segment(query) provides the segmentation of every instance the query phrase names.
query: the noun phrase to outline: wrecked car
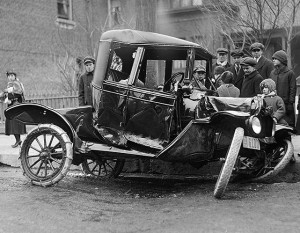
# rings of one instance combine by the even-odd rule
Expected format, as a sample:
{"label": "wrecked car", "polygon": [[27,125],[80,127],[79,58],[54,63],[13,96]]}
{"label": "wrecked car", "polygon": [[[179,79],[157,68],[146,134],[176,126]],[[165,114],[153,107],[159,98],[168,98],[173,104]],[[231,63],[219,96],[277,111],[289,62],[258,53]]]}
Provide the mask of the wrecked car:
{"label": "wrecked car", "polygon": [[195,43],[156,33],[131,30],[114,30],[103,33],[99,45],[92,84],[93,106],[82,106],[74,108],[56,109],[33,103],[24,103],[10,107],[5,112],[6,118],[14,118],[26,124],[36,126],[26,137],[21,146],[20,155],[21,164],[25,176],[35,185],[50,186],[58,182],[66,176],[71,164],[81,165],[85,171],[100,177],[116,177],[121,173],[125,161],[132,158],[155,159],[166,161],[188,163],[198,168],[210,162],[222,161],[223,165],[213,193],[216,198],[221,198],[233,173],[245,175],[250,179],[258,181],[273,177],[286,166],[294,152],[290,136],[293,131],[290,127],[275,124],[262,98],[240,98],[218,97],[214,95],[214,90],[204,90],[191,84],[193,80],[193,69],[198,64],[205,66],[207,78],[210,78],[213,54]]}

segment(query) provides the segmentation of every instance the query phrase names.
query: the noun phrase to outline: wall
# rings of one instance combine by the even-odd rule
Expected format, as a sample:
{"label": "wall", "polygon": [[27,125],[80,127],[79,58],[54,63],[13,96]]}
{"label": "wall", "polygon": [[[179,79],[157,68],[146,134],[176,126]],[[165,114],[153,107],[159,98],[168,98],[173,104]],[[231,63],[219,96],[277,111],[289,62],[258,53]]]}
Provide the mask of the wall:
{"label": "wall", "polygon": [[2,90],[6,83],[6,78],[5,71],[9,69],[15,70],[18,76],[24,84],[27,91],[35,91],[47,89],[59,89],[61,86],[61,72],[56,64],[60,61],[63,65],[64,58],[68,57],[68,63],[74,62],[74,59],[79,56],[84,56],[93,52],[101,34],[101,21],[105,21],[106,15],[106,10],[102,6],[106,1],[95,0],[91,1],[73,0],[73,14],[75,26],[72,29],[60,28],[56,22],[57,16],[57,1],[41,0],[11,0],[7,1],[0,1],[0,26],[1,30],[0,35],[0,54],[2,61],[0,64],[0,86]]}

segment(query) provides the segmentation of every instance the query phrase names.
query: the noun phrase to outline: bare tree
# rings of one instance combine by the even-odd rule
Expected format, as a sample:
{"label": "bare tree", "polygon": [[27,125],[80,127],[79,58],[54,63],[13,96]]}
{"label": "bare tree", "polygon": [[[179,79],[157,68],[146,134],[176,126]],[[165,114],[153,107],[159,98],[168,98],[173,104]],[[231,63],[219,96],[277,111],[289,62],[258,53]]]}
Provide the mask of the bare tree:
{"label": "bare tree", "polygon": [[283,8],[282,15],[283,22],[282,26],[285,30],[286,34],[287,46],[286,50],[287,52],[288,62],[288,66],[291,67],[292,67],[291,55],[291,44],[296,34],[295,28],[294,27],[296,23],[300,23],[298,22],[296,22],[296,17],[299,13],[300,7],[300,0],[289,0],[291,1],[287,1]]}

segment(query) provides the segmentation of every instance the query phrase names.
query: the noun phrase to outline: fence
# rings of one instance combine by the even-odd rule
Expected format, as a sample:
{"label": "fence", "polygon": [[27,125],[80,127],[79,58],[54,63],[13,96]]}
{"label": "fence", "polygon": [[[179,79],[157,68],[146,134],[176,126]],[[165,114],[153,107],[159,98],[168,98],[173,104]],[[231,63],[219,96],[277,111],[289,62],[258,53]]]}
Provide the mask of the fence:
{"label": "fence", "polygon": [[[47,93],[39,94],[36,93],[32,94],[26,94],[26,102],[42,104],[55,109],[73,107],[77,107],[78,105],[78,95],[77,93],[73,93],[62,95],[64,94],[58,93]],[[5,118],[4,111],[7,107],[7,104],[0,102],[0,123],[4,123],[5,122]]]}

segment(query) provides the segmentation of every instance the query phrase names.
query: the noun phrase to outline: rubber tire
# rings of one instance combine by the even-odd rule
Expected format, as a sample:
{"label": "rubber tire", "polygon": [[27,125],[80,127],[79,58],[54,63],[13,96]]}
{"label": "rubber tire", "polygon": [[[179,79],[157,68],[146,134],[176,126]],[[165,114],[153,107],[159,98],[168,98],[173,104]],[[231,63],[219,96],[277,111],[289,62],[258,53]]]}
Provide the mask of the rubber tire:
{"label": "rubber tire", "polygon": [[[66,132],[59,127],[55,125],[51,124],[40,124],[29,132],[27,136],[22,144],[20,155],[21,167],[25,176],[30,180],[32,184],[45,187],[53,185],[57,183],[65,177],[72,163],[73,155],[73,145],[69,137]],[[28,162],[28,154],[30,147],[35,140],[39,136],[44,134],[50,134],[55,136],[59,143],[63,151],[61,162],[58,167],[53,174],[45,177],[40,177],[33,173]]]}
{"label": "rubber tire", "polygon": [[[122,171],[122,170],[124,166],[125,160],[116,159],[116,162],[112,169],[110,173],[106,173],[108,174],[102,176],[101,174],[91,171],[90,166],[89,168],[90,161],[89,163],[87,159],[81,164],[82,171],[87,175],[92,175],[93,177],[100,178],[117,178]],[[92,165],[95,167],[98,166],[96,167],[100,166],[97,160],[93,160],[89,159],[96,165]],[[104,159],[104,160],[108,161],[105,159]]]}
{"label": "rubber tire", "polygon": [[244,133],[244,129],[239,127],[235,129],[235,132],[230,146],[227,153],[225,162],[223,165],[214,189],[214,197],[219,199],[220,198],[221,198],[224,193],[231,176],[232,172],[238,156],[243,139]]}
{"label": "rubber tire", "polygon": [[261,176],[257,177],[251,179],[251,182],[263,182],[268,180],[274,177],[288,165],[294,153],[294,149],[291,141],[289,140],[284,140],[284,143],[286,143],[287,149],[284,156],[283,157],[273,170],[271,170],[265,174]]}

